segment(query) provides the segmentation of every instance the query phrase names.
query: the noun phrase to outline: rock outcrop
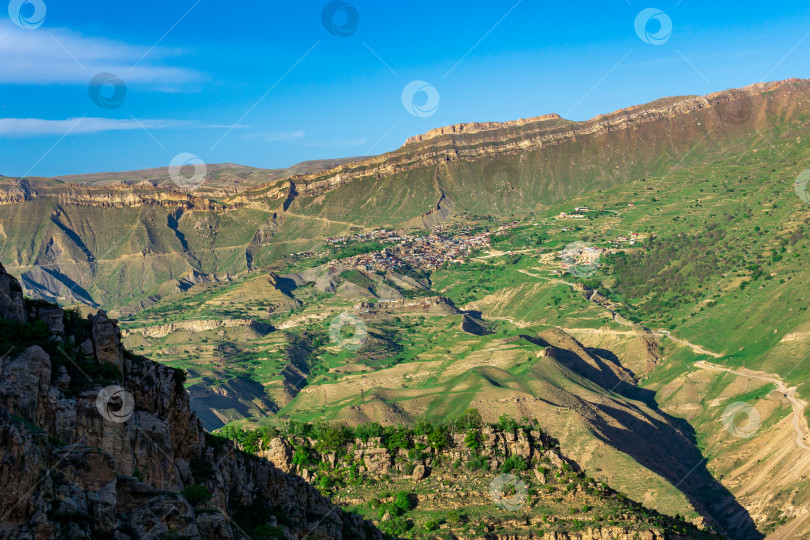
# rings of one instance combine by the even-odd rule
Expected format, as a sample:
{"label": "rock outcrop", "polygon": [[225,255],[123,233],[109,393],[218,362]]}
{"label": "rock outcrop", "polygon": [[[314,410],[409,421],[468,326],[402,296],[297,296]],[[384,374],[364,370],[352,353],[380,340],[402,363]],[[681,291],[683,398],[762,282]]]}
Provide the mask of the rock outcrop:
{"label": "rock outcrop", "polygon": [[420,312],[439,315],[453,315],[461,313],[449,298],[438,296],[433,297],[424,297],[416,299],[385,300],[374,303],[368,302],[358,302],[354,307],[355,311],[362,313],[391,312]]}
{"label": "rock outcrop", "polygon": [[416,459],[403,449],[391,451],[383,442],[382,437],[371,437],[367,440],[355,439],[349,451],[342,453],[338,460],[333,452],[317,452],[316,441],[301,437],[277,437],[260,443],[258,455],[265,458],[284,471],[301,473],[311,465],[295,464],[293,448],[304,448],[319,461],[331,468],[340,467],[349,467],[354,463],[361,463],[359,472],[378,478],[390,474],[410,475],[417,481],[429,476],[433,467],[438,463],[468,462],[475,457],[483,457],[490,471],[497,471],[506,460],[514,456],[529,462],[533,459],[537,462],[559,469],[579,470],[578,465],[560,453],[557,442],[538,430],[519,428],[509,431],[487,426],[481,429],[480,444],[471,446],[465,441],[465,435],[458,433],[451,435],[446,445],[439,449],[431,445],[427,436],[416,436],[413,440],[414,446],[421,448]]}
{"label": "rock outcrop", "polygon": [[230,441],[206,433],[190,407],[182,372],[125,352],[117,325],[102,312],[85,320],[55,308],[24,301],[19,284],[0,267],[0,317],[9,333],[2,339],[15,345],[0,360],[0,502],[0,538],[112,538],[119,540],[173,536],[185,538],[249,538],[252,534],[281,538],[382,538],[381,533],[358,516],[345,513],[298,476],[288,474],[266,460],[242,453]]}
{"label": "rock outcrop", "polygon": [[176,331],[182,330],[196,332],[200,332],[222,328],[248,327],[260,334],[265,334],[273,330],[271,325],[258,322],[252,319],[212,319],[209,320],[182,321],[154,326],[134,328],[123,333],[124,337],[135,333],[139,333],[150,338],[159,338],[164,337]]}

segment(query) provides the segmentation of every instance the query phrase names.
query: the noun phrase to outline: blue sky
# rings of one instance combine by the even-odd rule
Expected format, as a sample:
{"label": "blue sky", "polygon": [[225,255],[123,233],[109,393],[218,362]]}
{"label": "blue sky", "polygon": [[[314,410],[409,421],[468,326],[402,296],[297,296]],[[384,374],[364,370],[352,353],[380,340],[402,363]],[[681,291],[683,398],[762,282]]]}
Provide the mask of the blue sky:
{"label": "blue sky", "polygon": [[[376,154],[398,148],[408,136],[453,123],[510,120],[555,112],[574,121],[669,95],[701,94],[766,80],[810,76],[810,6],[805,2],[697,2],[693,0],[610,0],[558,3],[543,0],[394,2],[351,0],[338,5],[323,1],[278,2],[245,0],[232,6],[215,0],[187,0],[123,2],[108,0],[11,0],[10,13],[0,12],[0,175],[46,176],[167,166],[175,155],[188,151],[208,163],[232,162],[266,168],[285,167],[302,160]],[[424,90],[403,101],[403,89],[413,81]],[[656,8],[642,21],[640,37],[635,19],[647,8]],[[329,6],[334,14],[328,29],[322,13]]]}

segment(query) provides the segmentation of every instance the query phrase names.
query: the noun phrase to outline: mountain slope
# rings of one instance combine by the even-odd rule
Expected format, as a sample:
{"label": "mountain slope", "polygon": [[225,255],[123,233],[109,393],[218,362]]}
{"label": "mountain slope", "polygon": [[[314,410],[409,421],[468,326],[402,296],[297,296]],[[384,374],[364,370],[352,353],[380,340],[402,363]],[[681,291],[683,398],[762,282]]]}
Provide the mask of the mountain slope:
{"label": "mountain slope", "polygon": [[414,138],[394,152],[345,164],[323,172],[297,176],[234,192],[213,182],[191,193],[165,184],[84,185],[37,179],[0,181],[0,217],[5,229],[0,259],[39,296],[114,308],[139,306],[150,297],[163,295],[160,288],[191,269],[206,274],[231,275],[268,264],[280,257],[317,247],[324,237],[342,234],[351,229],[412,224],[422,227],[422,216],[443,201],[455,214],[506,215],[538,209],[586,190],[596,190],[699,161],[711,155],[733,152],[773,128],[783,132],[802,126],[810,86],[806,80],[792,80],[721,92],[703,97],[669,98],[579,122],[567,121],[552,115],[513,123],[452,126]]}

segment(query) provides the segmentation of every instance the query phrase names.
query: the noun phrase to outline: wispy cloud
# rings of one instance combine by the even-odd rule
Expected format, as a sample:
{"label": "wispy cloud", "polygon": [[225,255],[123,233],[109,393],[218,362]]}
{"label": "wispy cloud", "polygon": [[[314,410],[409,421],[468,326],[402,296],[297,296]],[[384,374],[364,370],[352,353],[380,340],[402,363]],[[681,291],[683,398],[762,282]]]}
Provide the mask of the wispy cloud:
{"label": "wispy cloud", "polygon": [[302,129],[290,132],[260,132],[250,133],[245,135],[245,139],[258,139],[270,142],[293,142],[304,138],[306,134]]}
{"label": "wispy cloud", "polygon": [[89,117],[54,120],[31,118],[0,118],[0,136],[17,137],[56,135],[64,135],[68,133],[72,135],[97,133],[101,132],[143,129],[155,130],[187,127],[191,125],[187,122],[171,120],[147,119],[140,120],[132,119],[114,119]]}
{"label": "wispy cloud", "polygon": [[158,91],[176,91],[176,87],[200,80],[203,76],[197,71],[182,67],[167,65],[169,59],[181,56],[183,51],[166,48],[156,48],[149,53],[149,60],[136,64],[150,48],[146,46],[134,45],[95,36],[86,36],[67,29],[28,31],[20,29],[9,22],[0,21],[0,35],[6,34],[4,39],[0,40],[0,84],[87,84],[93,76],[101,72],[113,73],[123,79],[127,84],[136,83],[148,84]]}

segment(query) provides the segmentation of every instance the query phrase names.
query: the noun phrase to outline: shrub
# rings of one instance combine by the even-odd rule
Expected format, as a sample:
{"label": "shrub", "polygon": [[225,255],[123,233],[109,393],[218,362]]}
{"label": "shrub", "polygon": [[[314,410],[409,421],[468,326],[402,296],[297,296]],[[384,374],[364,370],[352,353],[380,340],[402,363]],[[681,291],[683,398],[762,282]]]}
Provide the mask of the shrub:
{"label": "shrub", "polygon": [[181,494],[193,507],[203,502],[210,500],[212,496],[208,489],[204,485],[196,484],[188,484],[181,492]]}
{"label": "shrub", "polygon": [[385,440],[384,443],[387,449],[393,454],[398,449],[408,449],[410,445],[409,430],[404,427],[395,427],[391,426],[386,428],[385,427],[384,436]]}
{"label": "shrub", "polygon": [[462,431],[481,428],[483,424],[480,412],[474,408],[469,408],[456,420],[455,425],[457,430]]}
{"label": "shrub", "polygon": [[527,469],[527,464],[525,459],[519,456],[513,455],[506,459],[502,465],[500,470],[504,473],[508,473],[512,471],[523,471]]}
{"label": "shrub", "polygon": [[470,449],[477,450],[481,448],[481,435],[479,429],[470,429],[467,433],[464,440],[465,446]]}
{"label": "shrub", "polygon": [[460,524],[464,521],[464,517],[459,510],[453,509],[448,511],[446,516],[447,522],[451,525],[456,525]]}
{"label": "shrub", "polygon": [[514,432],[518,427],[518,422],[515,420],[506,416],[507,415],[501,415],[497,425],[496,423],[496,427],[505,432]]}
{"label": "shrub", "polygon": [[383,531],[395,537],[399,537],[403,535],[411,528],[412,524],[405,518],[401,516],[391,516],[391,520],[387,521],[381,522],[379,528]]}
{"label": "shrub", "polygon": [[321,491],[327,491],[331,489],[333,485],[333,481],[328,475],[324,475],[319,478],[317,483],[318,487]]}
{"label": "shrub", "polygon": [[384,431],[383,427],[377,422],[372,422],[359,425],[355,428],[355,437],[365,442],[374,437],[380,437],[383,435]]}
{"label": "shrub", "polygon": [[395,499],[393,502],[393,505],[404,513],[413,510],[415,506],[413,498],[409,493],[404,491],[401,491],[396,494]]}
{"label": "shrub", "polygon": [[316,448],[320,453],[333,452],[338,453],[348,444],[354,434],[351,430],[342,425],[334,425],[324,422],[320,422],[315,424],[312,431],[315,439],[317,439]]}
{"label": "shrub", "polygon": [[467,464],[467,468],[472,471],[483,469],[487,468],[487,459],[483,456],[477,453]]}
{"label": "shrub", "polygon": [[294,453],[292,461],[293,465],[297,465],[301,467],[306,467],[313,463],[313,460],[310,453],[309,449],[305,448],[306,447],[296,445],[294,448]]}
{"label": "shrub", "polygon": [[438,425],[440,426],[435,426],[428,436],[428,441],[431,447],[432,447],[436,450],[441,450],[449,446],[451,441],[449,432],[446,425]]}

